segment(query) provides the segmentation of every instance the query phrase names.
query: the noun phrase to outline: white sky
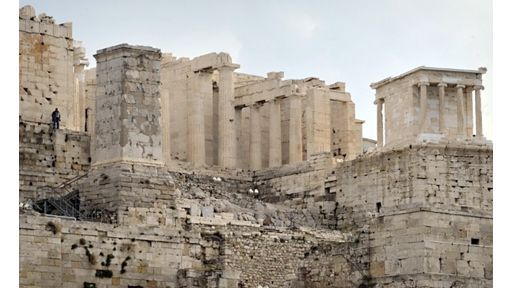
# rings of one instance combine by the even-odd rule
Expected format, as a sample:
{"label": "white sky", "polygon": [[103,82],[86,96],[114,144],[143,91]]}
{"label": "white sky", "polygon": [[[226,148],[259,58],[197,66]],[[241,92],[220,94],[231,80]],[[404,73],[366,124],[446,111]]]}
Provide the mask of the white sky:
{"label": "white sky", "polygon": [[439,67],[473,69],[484,66],[489,70],[484,76],[483,109],[484,134],[492,139],[492,10],[491,1],[477,0],[436,0],[422,1],[400,0],[372,1],[368,0],[350,1],[299,1],[295,0],[265,1],[208,1],[204,0],[172,1],[67,1],[63,0],[41,1],[21,1],[19,6],[29,4],[35,7],[37,14],[44,13],[54,17],[57,23],[73,22],[73,39],[83,41],[91,66],[95,66],[93,55],[96,50],[121,43],[152,46],[180,57],[195,57],[206,53],[223,51],[231,54],[233,60],[241,65],[239,72],[261,75],[271,71],[285,71],[285,78],[319,77],[328,84],[338,81],[346,82],[346,87],[356,105],[356,117],[366,121],[363,127],[363,136],[376,139],[376,112],[373,104],[374,92],[368,85],[390,76],[395,76],[421,65]]}

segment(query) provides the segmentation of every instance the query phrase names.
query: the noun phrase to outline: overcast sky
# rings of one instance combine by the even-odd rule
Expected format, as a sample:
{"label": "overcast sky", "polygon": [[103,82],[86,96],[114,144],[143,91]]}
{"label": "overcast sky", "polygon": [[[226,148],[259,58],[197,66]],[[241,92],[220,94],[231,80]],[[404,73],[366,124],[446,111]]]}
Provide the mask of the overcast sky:
{"label": "overcast sky", "polygon": [[483,106],[484,135],[492,139],[492,2],[483,0],[445,0],[413,1],[409,0],[307,1],[288,0],[272,1],[209,1],[205,0],[169,1],[104,1],[77,1],[61,0],[29,1],[21,0],[20,6],[29,4],[35,7],[37,14],[44,13],[54,17],[57,23],[73,22],[73,35],[75,40],[83,41],[91,66],[95,66],[93,55],[96,50],[121,43],[152,46],[180,57],[195,57],[206,53],[223,51],[230,54],[235,62],[241,65],[239,72],[261,75],[271,71],[284,71],[286,79],[293,78],[318,77],[328,84],[338,81],[346,82],[346,87],[356,105],[356,117],[366,121],[363,127],[363,136],[376,139],[376,112],[373,104],[374,92],[369,85],[389,76],[395,76],[421,65],[448,68],[475,69],[483,66],[489,69],[484,77]]}

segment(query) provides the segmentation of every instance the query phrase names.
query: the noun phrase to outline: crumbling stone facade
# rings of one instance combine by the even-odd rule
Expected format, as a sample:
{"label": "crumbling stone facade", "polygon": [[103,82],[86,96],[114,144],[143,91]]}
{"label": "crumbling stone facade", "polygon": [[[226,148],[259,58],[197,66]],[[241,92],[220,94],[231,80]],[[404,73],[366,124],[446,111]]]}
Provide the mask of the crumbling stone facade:
{"label": "crumbling stone facade", "polygon": [[91,162],[89,147],[90,147],[90,137],[84,133],[62,129],[60,130],[52,131],[47,124],[43,124],[23,121],[19,123],[19,181],[20,201],[26,201],[30,199],[40,199],[51,195],[52,191],[47,189],[48,187],[54,187],[73,178],[84,174],[89,170]]}
{"label": "crumbling stone facade", "polygon": [[[377,90],[378,142],[362,138],[362,121],[356,119],[350,95],[342,82],[328,85],[316,78],[283,81],[283,72],[271,72],[265,77],[234,72],[238,67],[226,53],[211,53],[191,59],[178,59],[153,47],[123,44],[96,51],[97,67],[85,71],[84,49],[73,48],[73,64],[69,61],[71,30],[54,24],[49,16],[36,17],[33,7],[24,6],[20,13],[20,82],[20,287],[395,287],[492,287],[492,202],[493,196],[492,143],[484,139],[479,118],[480,93],[471,94],[467,87],[480,88],[482,70],[462,70],[421,67],[403,75],[371,84]],[[67,34],[56,51],[66,46],[67,55],[59,58],[69,70],[59,77],[45,75],[43,68],[54,59],[32,49],[41,36],[26,30],[33,22]],[[22,102],[40,96],[28,94],[25,89],[45,86],[68,87],[53,94],[52,102],[38,102],[41,110]],[[47,118],[56,104],[64,113],[65,129],[51,129]],[[40,203],[57,209],[40,211]],[[34,65],[41,56],[43,66]]]}
{"label": "crumbling stone facade", "polygon": [[72,23],[55,24],[53,18],[43,13],[37,16],[33,7],[27,6],[20,9],[19,29],[20,33],[19,65],[20,69],[20,118],[24,120],[42,123],[51,123],[51,113],[57,106],[63,116],[62,127],[73,130],[82,131],[84,126],[85,100],[83,89],[84,77],[84,68],[89,64],[85,57],[85,50],[80,46],[80,42],[72,40]]}

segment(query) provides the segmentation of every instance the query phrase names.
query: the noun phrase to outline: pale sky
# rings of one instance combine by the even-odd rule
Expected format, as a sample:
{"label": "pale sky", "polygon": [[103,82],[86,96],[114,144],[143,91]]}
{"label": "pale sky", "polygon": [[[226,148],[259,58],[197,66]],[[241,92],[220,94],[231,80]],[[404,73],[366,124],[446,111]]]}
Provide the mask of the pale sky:
{"label": "pale sky", "polygon": [[54,17],[57,23],[73,22],[73,38],[83,42],[92,68],[95,64],[93,55],[96,50],[121,43],[152,46],[180,57],[192,58],[210,52],[228,52],[241,67],[238,72],[264,76],[269,71],[284,71],[286,79],[297,79],[313,76],[325,80],[327,85],[337,81],[346,82],[346,87],[356,105],[356,118],[365,120],[362,136],[376,139],[376,110],[373,104],[374,92],[368,85],[390,76],[395,76],[421,65],[439,67],[467,69],[488,68],[488,72],[484,75],[483,110],[484,134],[492,140],[492,2],[483,0],[444,0],[414,1],[410,0],[306,1],[289,0],[271,1],[210,1],[204,0],[170,1],[109,1],[77,1],[61,0],[29,1],[21,0],[20,7],[27,4],[34,6],[37,14],[44,13]]}

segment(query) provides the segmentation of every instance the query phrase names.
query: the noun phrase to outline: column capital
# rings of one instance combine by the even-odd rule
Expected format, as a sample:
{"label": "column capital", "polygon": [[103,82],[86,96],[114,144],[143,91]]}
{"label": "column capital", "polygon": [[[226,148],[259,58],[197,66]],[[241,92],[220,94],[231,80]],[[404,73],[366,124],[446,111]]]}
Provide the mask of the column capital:
{"label": "column capital", "polygon": [[440,87],[446,87],[449,85],[447,83],[441,82],[440,83],[439,82],[437,86]]}
{"label": "column capital", "polygon": [[429,86],[430,84],[429,82],[425,81],[421,81],[418,83],[417,84],[418,87],[425,86]]}
{"label": "column capital", "polygon": [[224,65],[214,67],[214,69],[216,69],[220,71],[234,71],[236,69],[240,68],[240,65],[236,64],[222,64]]}
{"label": "column capital", "polygon": [[475,85],[473,86],[474,90],[484,90],[484,86],[482,85]]}
{"label": "column capital", "polygon": [[463,89],[466,88],[466,85],[461,84],[457,84],[456,87],[456,88],[460,89],[459,88]]}

